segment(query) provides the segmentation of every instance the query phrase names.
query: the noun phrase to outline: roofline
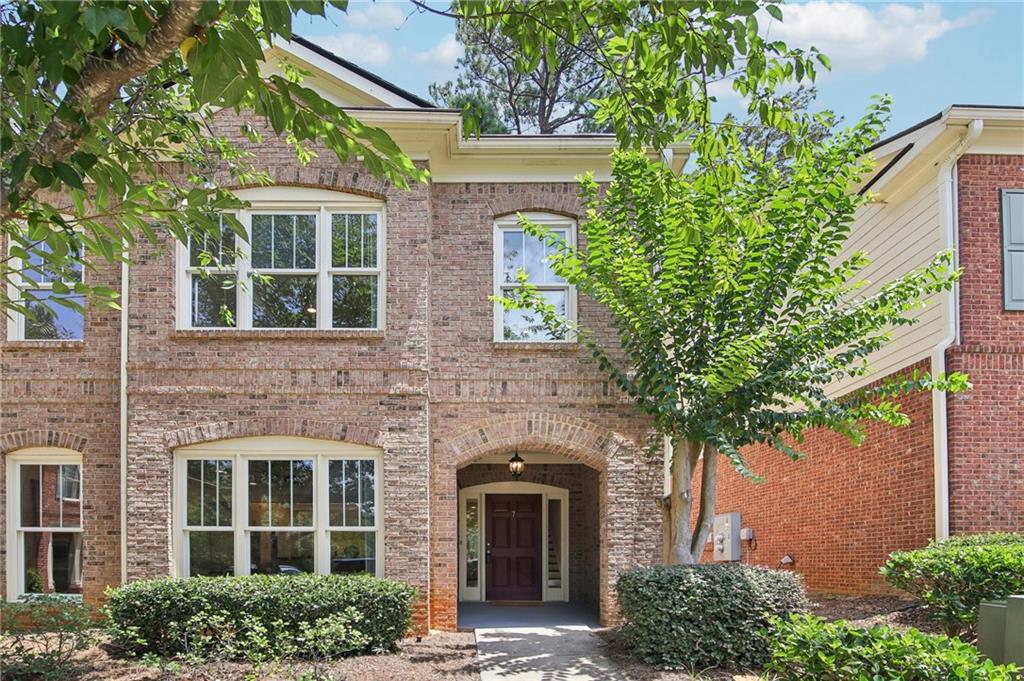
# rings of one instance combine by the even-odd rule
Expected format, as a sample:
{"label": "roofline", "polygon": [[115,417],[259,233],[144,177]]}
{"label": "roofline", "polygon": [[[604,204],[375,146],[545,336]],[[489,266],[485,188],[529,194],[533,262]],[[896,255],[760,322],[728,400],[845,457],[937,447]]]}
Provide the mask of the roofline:
{"label": "roofline", "polygon": [[[988,105],[966,104],[953,104],[944,110],[929,117],[905,129],[879,140],[869,147],[867,151],[872,152],[920,129],[938,121],[956,117],[960,115],[970,113],[967,117],[976,117],[972,114],[987,112],[1019,112],[1024,113],[1024,105]],[[1017,119],[1015,115],[1012,119]]]}
{"label": "roofline", "polygon": [[361,67],[339,56],[317,44],[294,33],[290,36],[292,41],[314,52],[324,58],[351,71],[396,95],[422,108],[433,109],[437,108],[433,103],[400,87]]}

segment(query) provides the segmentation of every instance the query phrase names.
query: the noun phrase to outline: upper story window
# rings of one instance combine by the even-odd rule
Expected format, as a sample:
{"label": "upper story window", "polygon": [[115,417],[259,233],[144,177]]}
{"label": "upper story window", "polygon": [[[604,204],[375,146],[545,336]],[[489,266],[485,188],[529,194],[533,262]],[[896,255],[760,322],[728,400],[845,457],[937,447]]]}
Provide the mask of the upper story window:
{"label": "upper story window", "polygon": [[[515,215],[497,220],[495,224],[495,295],[506,295],[520,284],[518,278],[520,270],[525,271],[528,280],[549,303],[564,317],[571,320],[576,320],[576,290],[553,271],[549,259],[557,247],[525,233]],[[507,310],[499,304],[495,304],[495,341],[547,341],[556,342],[570,340],[566,338],[555,338],[547,331],[539,318],[528,311],[520,310]],[[575,244],[575,223],[569,218],[545,214],[526,214],[529,219],[550,229],[552,233],[568,244]]]}
{"label": "upper story window", "polygon": [[15,313],[9,316],[8,339],[15,340],[82,340],[84,335],[84,296],[74,293],[74,284],[83,281],[81,257],[64,272],[56,272],[47,266],[43,254],[51,251],[46,242],[34,246],[27,262],[23,262],[21,258],[12,258],[11,262],[13,274],[9,294],[12,301],[26,309],[26,313]]}
{"label": "upper story window", "polygon": [[70,450],[44,447],[19,450],[7,456],[7,493],[9,498],[7,521],[8,542],[7,561],[8,599],[14,600],[35,594],[65,594],[72,598],[80,598],[82,586],[82,556],[83,550],[81,464],[81,455]]}
{"label": "upper story window", "polygon": [[183,328],[298,329],[381,329],[384,324],[384,217],[382,204],[334,192],[285,187],[253,190],[252,207],[237,215],[249,236],[249,242],[238,238],[228,226],[223,225],[220,238],[192,244],[180,255],[179,326]]}

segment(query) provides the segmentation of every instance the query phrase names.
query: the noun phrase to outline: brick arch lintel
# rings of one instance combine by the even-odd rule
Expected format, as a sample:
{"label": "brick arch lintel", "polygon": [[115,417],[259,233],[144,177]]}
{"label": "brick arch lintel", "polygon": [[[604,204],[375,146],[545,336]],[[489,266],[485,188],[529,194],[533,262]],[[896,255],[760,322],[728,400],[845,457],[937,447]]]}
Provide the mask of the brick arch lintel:
{"label": "brick arch lintel", "polygon": [[504,209],[494,214],[495,220],[512,216],[521,213],[542,213],[559,216],[578,221],[580,219],[578,214],[572,211],[563,208],[541,207],[520,207],[512,209]]}
{"label": "brick arch lintel", "polygon": [[81,453],[85,451],[88,441],[86,437],[66,431],[40,429],[36,430],[22,430],[6,432],[0,435],[0,454],[4,454],[30,447],[58,447],[75,451]]}
{"label": "brick arch lintel", "polygon": [[236,184],[223,186],[224,190],[233,191],[252,189],[266,189],[270,190],[276,187],[293,187],[313,189],[317,189],[369,198],[383,202],[387,202],[387,196],[378,187],[374,189],[351,185],[329,183],[326,179],[322,180],[311,177],[305,180],[285,180],[273,181],[270,185],[258,184]]}
{"label": "brick arch lintel", "polygon": [[516,449],[534,448],[547,453],[560,454],[601,472],[607,471],[609,460],[621,449],[636,446],[631,440],[609,429],[576,417],[539,412],[528,412],[520,414],[498,416],[475,422],[450,439],[444,446],[449,450],[449,461],[460,467],[486,455],[511,453]]}
{"label": "brick arch lintel", "polygon": [[256,418],[218,421],[199,424],[171,431],[165,435],[165,443],[169,449],[196,444],[234,438],[264,436],[290,436],[333,441],[342,441],[350,443],[383,448],[384,434],[379,431],[332,421],[292,418]]}

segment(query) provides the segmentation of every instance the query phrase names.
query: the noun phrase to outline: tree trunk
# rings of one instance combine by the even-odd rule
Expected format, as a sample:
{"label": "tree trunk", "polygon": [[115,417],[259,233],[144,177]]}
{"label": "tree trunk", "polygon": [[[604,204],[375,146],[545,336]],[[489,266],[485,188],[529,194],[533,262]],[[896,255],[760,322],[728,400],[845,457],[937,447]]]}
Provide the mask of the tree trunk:
{"label": "tree trunk", "polygon": [[[670,564],[699,564],[712,526],[715,508],[718,452],[714,446],[687,440],[675,440],[672,447],[670,501],[669,505],[671,546],[669,553]],[[705,458],[702,467],[700,498],[697,503],[698,516],[696,525],[692,525],[694,504],[693,491],[693,477],[702,452]]]}

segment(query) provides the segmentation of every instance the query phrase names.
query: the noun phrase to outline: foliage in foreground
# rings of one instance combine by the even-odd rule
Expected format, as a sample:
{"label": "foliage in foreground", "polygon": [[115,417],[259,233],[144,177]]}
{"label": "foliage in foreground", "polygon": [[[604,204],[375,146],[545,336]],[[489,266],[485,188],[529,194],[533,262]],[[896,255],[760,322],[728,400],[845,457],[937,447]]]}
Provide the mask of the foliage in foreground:
{"label": "foliage in foreground", "polygon": [[664,566],[636,569],[621,575],[616,586],[624,622],[621,632],[623,641],[633,654],[647,662],[665,667],[699,669],[714,666],[757,668],[768,658],[769,644],[768,629],[772,618],[805,611],[807,604],[801,580],[797,574],[755,566],[735,564],[707,564],[691,566]]}
{"label": "foliage in foreground", "polygon": [[876,679],[897,679],[901,681],[1010,681],[1021,678],[1013,666],[997,665],[982,657],[974,647],[955,638],[925,634],[915,629],[900,631],[880,625],[868,629],[854,627],[844,621],[829,623],[809,615],[798,615],[775,623],[771,657],[765,668],[771,678],[796,681],[807,679],[826,681],[868,681]]}
{"label": "foliage in foreground", "polygon": [[[778,125],[788,136],[781,151],[790,161],[781,168],[769,147],[745,146],[736,126],[707,124],[694,136],[694,167],[680,174],[640,153],[617,152],[608,188],[587,177],[581,189],[587,219],[579,224],[581,246],[565,243],[545,227],[523,219],[524,229],[552,247],[551,266],[557,275],[608,309],[617,333],[618,347],[600,341],[603,335],[567,319],[521,275],[521,285],[499,301],[508,308],[529,310],[555,338],[578,337],[613,381],[672,445],[671,538],[673,562],[696,563],[703,552],[714,514],[717,466],[720,458],[751,478],[741,448],[757,444],[773,447],[795,460],[806,429],[826,428],[846,436],[855,446],[863,441],[866,421],[905,427],[910,422],[899,401],[902,395],[920,390],[960,391],[968,387],[966,376],[917,373],[841,399],[829,390],[834,383],[868,374],[868,358],[891,341],[891,329],[916,323],[915,312],[937,293],[948,291],[959,277],[950,251],[936,254],[932,261],[866,293],[863,272],[870,259],[861,250],[843,254],[859,209],[868,199],[855,191],[873,165],[866,155],[887,122],[890,103],[883,97],[859,122],[840,132],[822,134],[830,116],[811,117],[794,108]],[[693,479],[698,469],[703,473],[699,497],[695,497]]]}
{"label": "foliage in foreground", "polygon": [[893,552],[880,570],[889,583],[921,600],[934,620],[940,622],[948,635],[971,636],[977,623],[979,604],[984,600],[1003,599],[1010,595],[1024,593],[1024,533],[990,533],[985,534],[958,536],[931,543],[923,549]]}
{"label": "foliage in foreground", "polygon": [[76,678],[79,670],[74,658],[79,653],[91,647],[96,641],[96,625],[92,618],[92,609],[88,606],[61,596],[37,595],[24,602],[0,604],[0,622],[4,628],[0,636],[0,671],[5,679],[54,681]]}
{"label": "foliage in foreground", "polygon": [[171,657],[183,656],[193,660],[212,659],[245,659],[255,662],[291,657],[333,659],[347,655],[392,650],[409,628],[416,589],[405,584],[369,576],[303,574],[291,576],[257,575],[238,577],[196,577],[185,579],[169,578],[134,582],[108,590],[105,611],[109,618],[108,631],[115,642],[134,653]]}

